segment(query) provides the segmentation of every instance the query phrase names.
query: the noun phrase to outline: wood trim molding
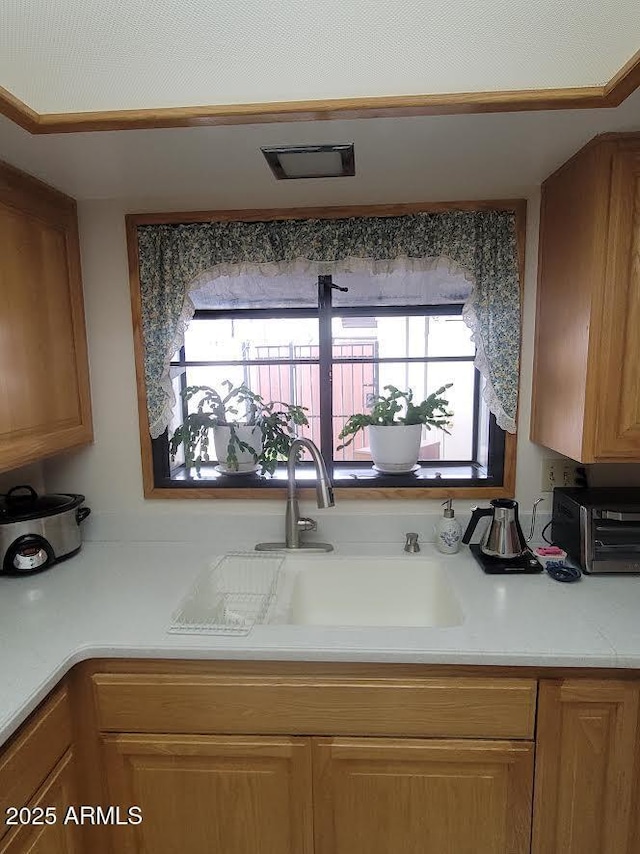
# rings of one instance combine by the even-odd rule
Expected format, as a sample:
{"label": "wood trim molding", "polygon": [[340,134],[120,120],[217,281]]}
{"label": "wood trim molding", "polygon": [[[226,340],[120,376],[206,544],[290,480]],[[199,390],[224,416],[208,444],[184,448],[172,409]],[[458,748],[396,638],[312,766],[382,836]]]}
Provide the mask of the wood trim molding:
{"label": "wood trim molding", "polygon": [[[260,221],[282,219],[338,218],[372,216],[395,216],[415,213],[454,210],[513,210],[516,214],[516,221],[521,289],[524,284],[524,258],[526,235],[526,199],[503,200],[463,201],[341,207],[179,212],[130,214],[125,216],[133,329],[144,498],[151,499],[233,499],[239,498],[284,500],[287,489],[215,488],[157,488],[154,483],[152,450],[146,401],[137,238],[137,226],[153,224],[180,224],[213,221]],[[516,473],[517,435],[507,433],[505,439],[504,484],[499,487],[435,487],[415,488],[385,487],[354,489],[335,488],[335,496],[341,500],[374,500],[431,498],[482,499],[513,497],[515,493]],[[300,489],[300,497],[312,499],[316,492],[312,489]]]}
{"label": "wood trim molding", "polygon": [[340,119],[385,118],[437,115],[512,112],[568,109],[612,108],[618,106],[640,85],[640,50],[604,86],[527,90],[521,90],[331,99],[147,109],[39,114],[0,86],[0,112],[32,134],[40,134],[249,124]]}
{"label": "wood trim molding", "polygon": [[524,221],[527,203],[525,199],[496,199],[492,200],[468,200],[437,202],[424,202],[397,204],[346,206],[313,207],[239,210],[240,209],[138,213],[126,215],[127,224],[132,223],[134,227],[141,225],[176,224],[184,224],[219,221],[240,221],[244,222],[301,219],[335,219],[353,217],[372,217],[401,216],[424,212],[443,212],[453,210],[513,210],[517,213],[519,229],[518,233],[519,247],[524,249]]}
{"label": "wood trim molding", "polygon": [[604,86],[604,97],[608,102],[606,106],[616,107],[620,104],[640,86],[640,50],[635,53],[613,78]]}
{"label": "wood trim molding", "polygon": [[39,116],[36,134],[75,132],[271,123],[339,119],[382,118],[517,111],[594,108],[603,106],[604,87],[586,87],[573,89],[508,91],[504,92],[458,93],[438,95],[376,97],[222,105],[209,105],[186,107],[76,113],[44,114]]}
{"label": "wood trim molding", "polygon": [[137,225],[132,217],[125,217],[131,304],[138,413],[143,486],[144,498],[152,497],[154,489],[153,460],[147,404],[144,362],[144,348],[142,332],[142,313],[139,274],[137,229]]}
{"label": "wood trim molding", "polygon": [[0,114],[5,116],[31,134],[38,134],[40,117],[37,113],[7,90],[0,86]]}
{"label": "wood trim molding", "polygon": [[[514,486],[505,485],[500,487],[454,487],[414,488],[386,487],[351,489],[337,487],[333,490],[335,498],[341,502],[347,500],[366,500],[385,501],[397,499],[411,500],[416,499],[427,499],[440,500],[444,499],[481,501],[497,498],[514,498]],[[269,489],[198,488],[155,488],[152,484],[149,489],[145,488],[144,497],[150,499],[205,499],[209,500],[258,499],[285,501],[287,494],[286,487]],[[302,500],[315,501],[316,495],[315,489],[297,489],[297,496]],[[513,465],[513,478],[508,479],[515,481],[515,465]],[[515,435],[512,442],[515,448]]]}

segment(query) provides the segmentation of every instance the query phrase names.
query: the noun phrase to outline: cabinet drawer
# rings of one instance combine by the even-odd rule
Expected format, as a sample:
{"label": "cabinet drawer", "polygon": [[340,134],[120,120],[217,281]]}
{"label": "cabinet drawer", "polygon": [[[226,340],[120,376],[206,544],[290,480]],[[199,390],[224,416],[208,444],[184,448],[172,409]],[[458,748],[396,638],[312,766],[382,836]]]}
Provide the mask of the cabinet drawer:
{"label": "cabinet drawer", "polygon": [[135,732],[321,735],[388,735],[432,737],[466,737],[528,739],[533,737],[536,699],[536,681],[531,679],[410,677],[368,678],[325,676],[231,675],[95,673],[93,682],[99,728],[103,731]]}
{"label": "cabinet drawer", "polygon": [[0,823],[0,837],[7,829],[4,820],[8,806],[25,806],[30,802],[34,794],[70,745],[72,739],[69,703],[66,688],[58,689],[23,727],[0,756],[0,815],[4,819]]}

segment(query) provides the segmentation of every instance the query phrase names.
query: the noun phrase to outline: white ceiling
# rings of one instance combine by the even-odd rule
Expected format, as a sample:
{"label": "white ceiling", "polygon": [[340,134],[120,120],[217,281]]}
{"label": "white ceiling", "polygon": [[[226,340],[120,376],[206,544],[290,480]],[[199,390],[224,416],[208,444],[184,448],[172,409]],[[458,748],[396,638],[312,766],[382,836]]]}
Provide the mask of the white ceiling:
{"label": "white ceiling", "polygon": [[67,0],[2,0],[0,7],[0,85],[38,112],[45,113],[248,103],[369,96],[428,94],[596,86],[605,84],[639,49],[640,5],[637,0],[321,0],[241,0]]}
{"label": "white ceiling", "polygon": [[[640,89],[616,109],[391,118],[86,133],[34,136],[0,116],[0,157],[79,199],[122,199],[129,210],[256,208],[527,197],[549,174],[596,134],[608,131],[640,130]],[[355,142],[355,177],[277,181],[260,152],[260,145]]]}

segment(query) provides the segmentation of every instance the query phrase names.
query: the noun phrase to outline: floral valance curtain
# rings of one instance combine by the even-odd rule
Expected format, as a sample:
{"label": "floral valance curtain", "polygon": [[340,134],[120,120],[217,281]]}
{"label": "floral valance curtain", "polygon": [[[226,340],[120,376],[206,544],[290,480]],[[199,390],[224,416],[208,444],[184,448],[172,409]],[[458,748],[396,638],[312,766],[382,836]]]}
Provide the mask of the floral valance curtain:
{"label": "floral valance curtain", "polygon": [[168,363],[184,341],[184,331],[195,310],[189,292],[201,286],[204,274],[210,279],[259,272],[268,276],[305,272],[313,275],[366,270],[373,274],[388,273],[397,269],[430,270],[444,263],[461,273],[474,284],[462,310],[465,321],[472,330],[477,350],[476,365],[485,380],[484,398],[502,428],[515,433],[519,368],[520,332],[520,294],[515,216],[514,211],[482,210],[421,213],[401,216],[247,222],[237,221],[138,226],[139,268],[146,385],[150,431],[153,438],[160,436],[170,421],[174,401]]}

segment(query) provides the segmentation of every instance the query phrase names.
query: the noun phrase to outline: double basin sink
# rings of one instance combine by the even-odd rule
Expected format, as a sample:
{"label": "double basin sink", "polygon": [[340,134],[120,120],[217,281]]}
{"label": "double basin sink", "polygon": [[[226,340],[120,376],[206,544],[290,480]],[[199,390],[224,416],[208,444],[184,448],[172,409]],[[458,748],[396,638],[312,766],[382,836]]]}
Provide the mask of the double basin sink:
{"label": "double basin sink", "polygon": [[247,633],[254,624],[329,627],[443,627],[460,625],[465,617],[448,579],[448,571],[437,560],[406,555],[395,557],[350,557],[324,553],[314,554],[294,552],[259,558],[257,554],[237,553],[225,556],[198,580],[176,614],[170,631],[209,634]]}

